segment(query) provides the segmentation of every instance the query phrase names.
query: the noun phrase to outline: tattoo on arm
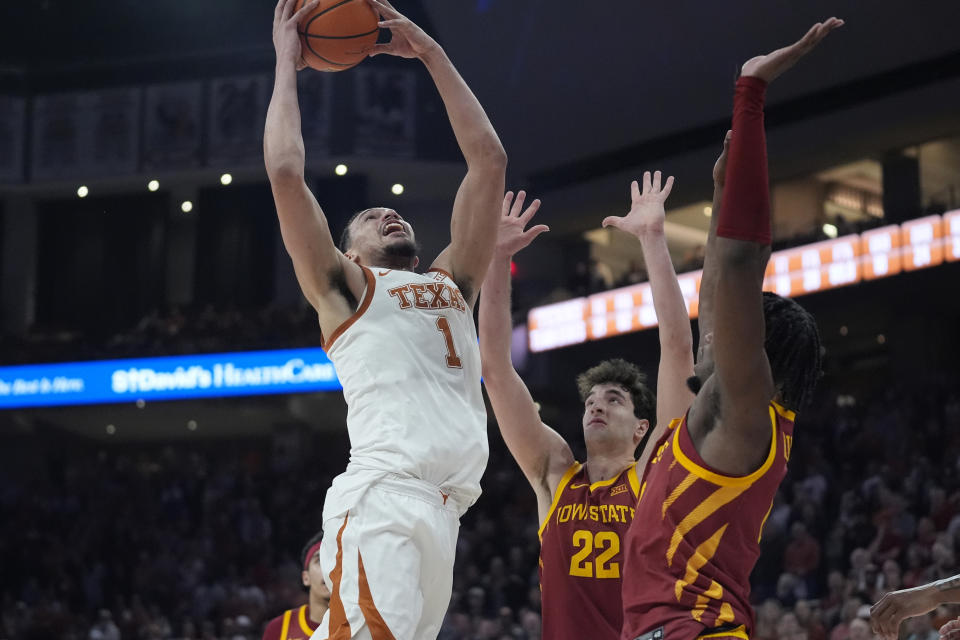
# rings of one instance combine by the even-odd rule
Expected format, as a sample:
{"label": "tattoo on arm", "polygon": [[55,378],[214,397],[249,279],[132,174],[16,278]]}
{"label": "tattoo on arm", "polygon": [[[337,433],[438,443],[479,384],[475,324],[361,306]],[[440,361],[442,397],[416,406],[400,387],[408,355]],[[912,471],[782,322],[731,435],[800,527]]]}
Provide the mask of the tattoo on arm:
{"label": "tattoo on arm", "polygon": [[937,590],[940,591],[947,591],[960,588],[960,574],[952,577],[940,580],[934,583]]}

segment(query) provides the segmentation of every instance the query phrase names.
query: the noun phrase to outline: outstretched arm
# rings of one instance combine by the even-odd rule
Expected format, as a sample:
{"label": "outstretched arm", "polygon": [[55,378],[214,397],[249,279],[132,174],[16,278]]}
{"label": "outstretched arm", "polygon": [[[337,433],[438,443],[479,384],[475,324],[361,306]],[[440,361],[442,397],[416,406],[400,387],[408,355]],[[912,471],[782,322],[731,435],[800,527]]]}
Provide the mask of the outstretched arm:
{"label": "outstretched arm", "polygon": [[653,297],[658,322],[661,351],[657,379],[657,406],[656,425],[637,466],[638,474],[642,474],[654,445],[664,434],[671,419],[682,415],[695,397],[686,386],[686,381],[693,373],[692,333],[689,316],[669,252],[664,231],[665,219],[664,204],[672,189],[674,178],[669,176],[661,189],[661,171],[656,171],[651,178],[650,171],[643,174],[643,193],[635,180],[631,185],[632,208],[625,217],[607,217],[602,226],[611,226],[637,237],[640,241]]}
{"label": "outstretched arm", "polygon": [[551,503],[553,490],[560,477],[574,460],[569,446],[561,436],[542,422],[530,393],[513,366],[510,349],[512,334],[510,310],[510,263],[513,255],[528,245],[537,236],[549,229],[543,224],[523,231],[541,204],[537,199],[523,212],[525,193],[521,190],[514,201],[512,192],[508,192],[504,198],[495,255],[483,284],[479,307],[479,338],[484,381],[501,433],[508,448],[535,491],[542,517]]}
{"label": "outstretched arm", "polygon": [[712,334],[714,323],[714,313],[718,272],[716,264],[717,255],[716,250],[717,228],[720,215],[729,146],[732,132],[728,130],[723,143],[723,149],[714,166],[713,173],[714,188],[712,206],[712,211],[699,292],[698,317],[699,336],[698,345],[698,362],[710,357],[705,349],[707,336]]}
{"label": "outstretched arm", "polygon": [[[943,604],[960,603],[960,575],[916,587],[887,593],[871,608],[871,624],[874,632],[885,640],[896,640],[900,625],[906,619],[928,613]],[[957,625],[953,625],[949,630],[954,632]]]}
{"label": "outstretched arm", "polygon": [[714,379],[720,402],[720,428],[707,434],[699,450],[708,464],[730,475],[744,475],[756,470],[768,448],[770,435],[769,404],[775,393],[774,382],[764,348],[765,336],[762,296],[763,273],[769,254],[771,231],[763,105],[767,84],[791,67],[834,29],[842,25],[842,21],[832,19],[811,28],[802,39],[790,46],[750,60],[744,66],[736,89],[732,136],[715,248],[717,272],[713,345],[715,365]]}
{"label": "outstretched arm", "polygon": [[275,8],[273,35],[277,55],[274,90],[267,113],[264,137],[264,159],[276,206],[284,244],[291,257],[303,293],[318,312],[322,329],[328,333],[352,313],[350,298],[358,299],[363,290],[363,277],[359,267],[348,260],[337,250],[323,211],[306,185],[304,177],[305,157],[297,92],[296,74],[300,61],[300,43],[297,27],[298,19],[318,5],[318,0],[311,0],[297,13],[292,12],[297,0],[280,0]]}
{"label": "outstretched arm", "polygon": [[507,157],[499,138],[481,105],[440,46],[420,28],[394,9],[387,0],[367,0],[385,19],[380,26],[391,30],[393,39],[390,43],[377,45],[373,54],[386,53],[403,57],[418,57],[430,72],[446,108],[450,123],[467,164],[467,173],[456,195],[451,218],[451,245],[438,257],[433,266],[450,272],[470,305],[476,301],[479,285],[485,277],[496,242],[500,200],[503,195]]}

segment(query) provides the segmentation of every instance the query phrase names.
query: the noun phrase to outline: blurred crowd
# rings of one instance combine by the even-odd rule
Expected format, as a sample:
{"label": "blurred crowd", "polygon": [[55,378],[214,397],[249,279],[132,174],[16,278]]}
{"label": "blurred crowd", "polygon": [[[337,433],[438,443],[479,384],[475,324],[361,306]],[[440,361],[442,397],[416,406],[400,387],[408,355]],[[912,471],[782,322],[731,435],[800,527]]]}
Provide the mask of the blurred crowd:
{"label": "blurred crowd", "polygon": [[3,364],[18,364],[114,358],[165,356],[226,351],[290,348],[321,344],[321,335],[316,313],[304,303],[292,306],[269,306],[255,310],[207,305],[197,308],[172,306],[163,310],[153,308],[133,326],[99,335],[92,331],[35,328],[23,336],[0,335],[0,352]]}
{"label": "blurred crowd", "polygon": [[[304,542],[319,528],[324,491],[347,463],[348,441],[340,425],[326,425],[319,430],[287,425],[256,439],[165,444],[95,443],[59,431],[12,437],[0,449],[0,639],[131,640],[248,640],[260,637],[264,623],[286,609],[306,602],[296,558]],[[960,384],[952,377],[923,377],[859,396],[822,394],[817,409],[800,418],[788,476],[767,521],[762,541],[763,553],[753,575],[753,598],[758,612],[756,640],[862,640],[873,637],[867,621],[869,606],[885,592],[960,573]],[[539,640],[540,626],[535,499],[491,423],[491,462],[484,479],[484,495],[462,521],[452,604],[440,637],[444,640]],[[945,608],[905,623],[901,638],[934,640],[937,627],[959,612]],[[580,420],[575,405],[568,406],[569,423],[558,427],[573,435]]]}

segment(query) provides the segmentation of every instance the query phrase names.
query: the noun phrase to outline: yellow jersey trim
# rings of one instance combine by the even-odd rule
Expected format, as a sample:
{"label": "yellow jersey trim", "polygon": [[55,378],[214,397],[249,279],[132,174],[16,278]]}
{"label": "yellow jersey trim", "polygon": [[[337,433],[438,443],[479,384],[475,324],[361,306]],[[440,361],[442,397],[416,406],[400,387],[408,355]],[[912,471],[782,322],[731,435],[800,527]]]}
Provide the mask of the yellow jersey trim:
{"label": "yellow jersey trim", "polygon": [[639,470],[636,461],[631,467],[628,467],[629,471],[628,476],[628,481],[635,499],[639,500],[640,493]]}
{"label": "yellow jersey trim", "polygon": [[[775,459],[777,450],[777,425],[776,416],[779,411],[775,408],[778,406],[771,402],[769,409],[772,431],[770,449],[766,459],[759,469],[746,476],[726,476],[707,469],[699,465],[685,455],[680,446],[679,439],[679,431],[673,437],[672,449],[674,456],[688,471],[703,479],[720,486],[743,486],[752,484],[767,472]],[[792,416],[792,411],[782,410]]]}
{"label": "yellow jersey trim", "polygon": [[[607,480],[599,481],[589,484],[589,491],[594,491],[595,489],[612,485],[624,472],[631,469],[635,469],[637,463],[636,462],[623,469],[618,474]],[[637,487],[632,485],[637,482],[636,472],[629,475],[632,479],[630,482],[634,489],[634,495],[637,496]],[[571,489],[580,488],[588,485],[584,484],[571,485]]]}
{"label": "yellow jersey trim", "polygon": [[282,624],[281,632],[280,636],[280,640],[287,640],[289,629],[290,621],[292,610],[287,610],[284,614]]}
{"label": "yellow jersey trim", "polygon": [[733,637],[742,639],[743,640],[749,640],[749,636],[748,636],[744,625],[740,625],[739,627],[726,631],[697,636],[697,640],[704,640],[712,638],[729,638]]}
{"label": "yellow jersey trim", "polygon": [[308,638],[312,635],[314,630],[310,628],[307,623],[306,616],[308,608],[308,605],[305,604],[300,608],[298,617],[298,621],[302,631],[306,634]]}
{"label": "yellow jersey trim", "polygon": [[796,414],[795,412],[787,409],[781,405],[775,402],[771,402],[772,406],[775,408],[776,412],[784,418],[792,422],[795,422]]}
{"label": "yellow jersey trim", "polygon": [[542,534],[546,527],[552,515],[555,510],[564,489],[574,475],[579,472],[582,467],[580,463],[575,461],[566,471],[562,477],[556,488],[550,508],[539,528],[538,533],[538,538],[542,539]]}

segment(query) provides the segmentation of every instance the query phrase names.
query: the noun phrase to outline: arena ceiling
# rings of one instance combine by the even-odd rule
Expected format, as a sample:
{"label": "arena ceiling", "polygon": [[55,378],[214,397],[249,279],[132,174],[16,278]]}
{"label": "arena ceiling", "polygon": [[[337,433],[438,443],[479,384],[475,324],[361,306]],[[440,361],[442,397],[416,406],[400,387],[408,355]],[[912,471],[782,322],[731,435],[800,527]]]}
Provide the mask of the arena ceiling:
{"label": "arena ceiling", "polygon": [[[848,23],[770,94],[771,157],[774,177],[813,171],[959,131],[960,45],[956,35],[960,6],[953,0],[864,2],[825,0],[791,3],[678,0],[668,3],[550,0],[397,0],[396,5],[438,37],[488,110],[511,156],[510,184],[530,187],[552,199],[560,228],[585,228],[576,212],[623,203],[626,181],[644,167],[661,166],[680,178],[676,204],[698,200],[709,194],[709,167],[729,118],[733,74],[744,59],[797,38],[816,20],[836,14]],[[7,87],[46,91],[61,86],[88,86],[135,77],[166,79],[191,72],[270,68],[272,0],[162,0],[148,5],[130,0],[41,0],[6,4],[7,19],[0,23],[0,76]]]}

